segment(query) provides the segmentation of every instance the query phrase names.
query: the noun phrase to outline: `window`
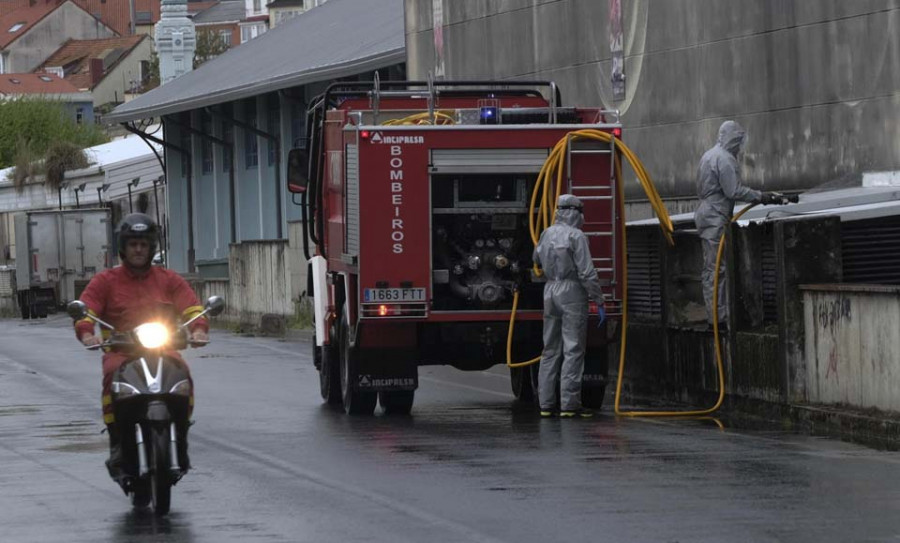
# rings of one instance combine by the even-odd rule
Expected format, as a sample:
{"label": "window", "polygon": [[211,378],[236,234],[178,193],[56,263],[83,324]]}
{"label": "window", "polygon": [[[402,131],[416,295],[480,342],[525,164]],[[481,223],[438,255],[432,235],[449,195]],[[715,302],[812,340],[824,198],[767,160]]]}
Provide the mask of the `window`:
{"label": "window", "polygon": [[5,53],[0,53],[0,74],[6,73],[7,71],[7,54]]}
{"label": "window", "polygon": [[[280,128],[280,110],[277,96],[271,96],[269,99],[269,104],[267,120],[267,132],[272,135],[279,136]],[[268,165],[271,166],[275,164],[276,160],[276,141],[267,138],[268,156]]]}
{"label": "window", "polygon": [[52,80],[52,78],[48,76],[44,75],[40,75],[39,78],[41,80],[45,82],[51,82]]}
{"label": "window", "polygon": [[84,118],[84,108],[79,106],[76,110],[76,119],[75,119],[77,124],[83,124]]}
{"label": "window", "polygon": [[[245,167],[248,169],[258,166],[258,138],[256,134],[250,130],[244,129],[245,149]],[[256,104],[255,99],[251,99],[246,102],[245,113],[245,122],[256,129],[257,126]]]}
{"label": "window", "polygon": [[266,32],[267,28],[266,23],[255,23],[241,26],[241,43],[245,43],[253,39]]}
{"label": "window", "polygon": [[136,11],[136,24],[142,25],[151,24],[152,22],[152,16],[151,12],[147,11]]}
{"label": "window", "polygon": [[24,27],[26,23],[24,22],[19,22],[14,24],[9,28],[8,32],[10,33],[14,33],[20,30]]}
{"label": "window", "polygon": [[232,44],[232,34],[231,30],[219,30],[219,35],[222,41],[226,46],[230,48]]}
{"label": "window", "polygon": [[261,4],[261,0],[253,0],[253,12],[256,13],[260,13],[262,10]]}
{"label": "window", "polygon": [[[202,174],[209,174],[213,172],[213,149],[211,140],[204,137],[202,140],[201,154],[202,158]],[[212,134],[212,121],[209,114],[204,112],[203,116],[202,129],[205,134],[210,135]]]}

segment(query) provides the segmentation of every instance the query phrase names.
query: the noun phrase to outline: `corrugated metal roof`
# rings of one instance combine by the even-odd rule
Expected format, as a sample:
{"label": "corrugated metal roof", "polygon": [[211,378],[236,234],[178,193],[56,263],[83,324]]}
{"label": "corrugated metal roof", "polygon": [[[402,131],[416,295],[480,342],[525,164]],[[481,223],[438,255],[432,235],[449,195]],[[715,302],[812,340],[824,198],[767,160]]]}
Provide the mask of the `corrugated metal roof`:
{"label": "corrugated metal roof", "polygon": [[[830,215],[839,216],[843,222],[900,215],[900,186],[879,186],[877,187],[856,187],[817,192],[801,193],[799,203],[780,206],[758,206],[745,213],[739,221],[741,225],[766,221],[813,215]],[[670,216],[673,223],[693,224],[693,212]],[[658,218],[627,221],[627,225],[649,225],[658,224]],[[735,207],[735,211],[739,211],[746,204],[738,202]]]}
{"label": "corrugated metal roof", "polygon": [[299,85],[342,77],[399,63],[405,61],[404,12],[403,0],[331,0],[298,16],[247,43],[234,48],[194,70],[117,108],[104,119],[113,122],[123,122],[195,109]]}

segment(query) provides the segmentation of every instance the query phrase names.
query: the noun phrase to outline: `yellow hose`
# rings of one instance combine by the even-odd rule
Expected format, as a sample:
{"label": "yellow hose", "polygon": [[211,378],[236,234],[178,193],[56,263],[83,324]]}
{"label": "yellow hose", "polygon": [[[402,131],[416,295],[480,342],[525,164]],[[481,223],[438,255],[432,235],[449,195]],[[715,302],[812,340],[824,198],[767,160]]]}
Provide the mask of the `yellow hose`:
{"label": "yellow hose", "polygon": [[[400,119],[393,119],[383,122],[382,125],[386,126],[409,125],[432,125],[431,114],[426,111],[421,113],[413,114]],[[455,120],[452,116],[452,112],[434,111],[434,124],[439,125],[446,125],[455,124]]]}
{"label": "yellow hose", "polygon": [[511,368],[519,368],[528,366],[536,363],[541,360],[541,356],[538,356],[530,360],[524,362],[514,363],[512,361],[512,353],[511,355],[514,323],[518,302],[519,294],[518,290],[514,290],[513,305],[510,317],[509,331],[508,335],[506,352],[507,356],[507,366]]}
{"label": "yellow hose", "polygon": [[[657,216],[664,236],[670,245],[675,245],[672,235],[673,227],[665,206],[642,163],[622,141],[608,133],[598,130],[589,129],[573,132],[556,143],[540,171],[530,202],[530,210],[536,210],[529,213],[529,228],[533,243],[537,246],[541,233],[552,223],[555,204],[561,194],[565,152],[568,140],[590,139],[614,143],[615,148],[629,161]],[[718,376],[719,395],[715,405],[707,409],[682,411],[624,411],[620,409],[621,389],[624,372],[627,341],[627,271],[626,252],[627,242],[624,215],[624,190],[620,155],[614,154],[615,176],[617,180],[618,209],[620,218],[619,225],[621,233],[620,258],[622,265],[622,333],[619,366],[614,406],[616,415],[636,417],[643,416],[689,417],[709,415],[720,408],[724,400],[725,389],[724,372],[718,326],[718,295],[719,269],[724,251],[726,235],[724,231],[719,241],[715,267],[713,295],[713,326]],[[517,309],[519,293],[515,290],[507,340],[507,367],[520,368],[539,362],[540,356],[524,362],[513,363],[511,353],[515,317]],[[745,213],[757,204],[750,204],[732,217],[731,222],[735,222]],[[554,173],[556,177],[556,190],[551,194],[550,183]],[[535,265],[535,275],[540,276],[543,272]]]}
{"label": "yellow hose", "polygon": [[[673,227],[664,204],[643,165],[630,148],[621,140],[609,133],[594,129],[585,129],[569,133],[555,144],[540,171],[530,200],[529,229],[533,244],[537,246],[541,233],[552,224],[556,203],[561,193],[567,145],[569,141],[584,140],[597,140],[609,143],[629,161],[658,218],[665,237],[670,245],[675,244],[672,237]],[[512,340],[519,293],[515,290],[514,294],[507,343],[507,366],[511,368],[520,368],[539,362],[540,356],[524,362],[513,363],[511,353]],[[619,193],[619,214],[622,219],[620,223],[624,226],[624,213],[621,162],[618,154],[613,154],[615,167],[615,176]],[[535,265],[534,272],[537,277],[542,276],[542,270]],[[556,182],[555,191],[551,191],[551,183],[554,176]],[[623,249],[621,256],[622,268],[626,268]],[[623,228],[622,246],[624,250],[625,241]],[[623,282],[623,291],[627,289],[627,282]],[[623,317],[625,310],[623,293]]]}
{"label": "yellow hose", "polygon": [[[621,411],[620,406],[620,396],[623,377],[626,351],[627,317],[627,270],[624,275],[626,295],[623,296],[622,336],[618,374],[614,407],[617,415],[636,417],[643,416],[669,417],[676,416],[698,416],[709,415],[720,408],[724,400],[725,391],[724,368],[719,337],[718,318],[718,295],[719,269],[724,251],[727,230],[724,229],[719,241],[715,266],[712,304],[713,316],[713,326],[718,378],[719,395],[715,404],[707,409],[683,411]],[[731,222],[735,222],[745,213],[758,204],[750,204],[732,217]],[[624,220],[622,223],[623,245],[625,241],[625,233]]]}

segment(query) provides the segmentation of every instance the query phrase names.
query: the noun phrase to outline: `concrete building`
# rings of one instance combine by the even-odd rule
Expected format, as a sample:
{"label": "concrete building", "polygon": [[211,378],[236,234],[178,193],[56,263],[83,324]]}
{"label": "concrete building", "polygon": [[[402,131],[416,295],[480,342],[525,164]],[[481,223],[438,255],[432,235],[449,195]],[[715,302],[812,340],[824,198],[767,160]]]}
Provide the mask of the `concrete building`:
{"label": "concrete building", "polygon": [[[611,97],[610,1],[540,0],[525,2],[458,2],[454,0],[406,0],[407,47],[410,78],[417,79],[442,66],[446,79],[554,79],[561,87],[564,103],[618,109],[622,114],[625,140],[640,157],[673,211],[694,209],[696,168],[700,155],[715,142],[718,127],[725,119],[735,119],[747,128],[750,138],[745,150],[744,178],[756,189],[804,191],[825,184],[858,184],[864,171],[900,171],[900,28],[900,4],[895,0],[876,0],[864,2],[781,0],[738,2],[663,1],[635,0],[621,2],[624,34],[626,97],[620,102]],[[643,194],[634,182],[628,184],[629,216],[648,216]]]}
{"label": "concrete building", "polygon": [[72,120],[79,124],[90,124],[94,122],[93,99],[90,93],[82,91],[71,83],[53,74],[41,73],[43,74],[6,74],[0,75],[0,99],[5,100],[23,98],[38,98],[59,101]]}
{"label": "concrete building", "polygon": [[327,0],[275,0],[267,5],[269,16],[270,29],[325,2]]}
{"label": "concrete building", "polygon": [[49,56],[63,45],[68,39],[93,39],[113,37],[115,32],[71,0],[60,2],[56,0],[45,0],[10,12],[0,17],[0,73],[21,73],[32,72]]}
{"label": "concrete building", "polygon": [[245,6],[243,0],[225,0],[199,12],[191,18],[198,33],[204,31],[216,32],[229,47],[241,44],[241,29],[240,24],[245,18]]}
{"label": "concrete building", "polygon": [[193,61],[196,44],[196,33],[193,24],[188,17],[186,0],[162,0],[160,21],[155,25],[154,34],[154,39],[159,60],[159,83],[163,85],[193,69]]}
{"label": "concrete building", "polygon": [[255,240],[286,240],[289,221],[300,219],[300,209],[286,193],[284,179],[288,151],[305,140],[306,104],[332,81],[341,78],[372,79],[374,70],[380,70],[382,79],[403,77],[404,48],[402,0],[371,0],[362,11],[355,0],[333,0],[296,17],[250,42],[228,51],[195,70],[117,108],[106,120],[124,122],[160,116],[166,127],[166,166],[170,215],[170,267],[180,272],[197,271],[207,276],[222,277],[227,271],[230,244]]}
{"label": "concrete building", "polygon": [[[134,34],[151,34],[153,25],[160,19],[160,0],[72,0],[86,11],[121,36],[126,36]],[[60,0],[7,0],[1,0],[0,5],[0,18],[12,11],[30,6],[39,3],[60,3]]]}
{"label": "concrete building", "polygon": [[63,77],[79,89],[91,93],[94,107],[123,102],[125,94],[140,86],[143,79],[142,67],[151,57],[152,44],[149,37],[142,34],[138,35],[94,40],[70,40],[54,53],[39,67],[37,71],[52,73]]}

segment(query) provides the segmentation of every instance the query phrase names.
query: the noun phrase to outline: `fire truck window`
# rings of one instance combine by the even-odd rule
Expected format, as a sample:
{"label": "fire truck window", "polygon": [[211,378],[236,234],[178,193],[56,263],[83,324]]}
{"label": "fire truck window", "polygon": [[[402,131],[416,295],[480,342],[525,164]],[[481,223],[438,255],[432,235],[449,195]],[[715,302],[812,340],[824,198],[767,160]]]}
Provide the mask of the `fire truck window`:
{"label": "fire truck window", "polygon": [[513,178],[499,178],[488,176],[480,176],[468,178],[460,179],[458,187],[458,200],[460,203],[475,202],[505,202],[516,201],[518,196],[517,191],[517,180]]}
{"label": "fire truck window", "polygon": [[432,197],[432,206],[436,208],[449,208],[453,207],[453,196],[454,180],[446,178],[442,178],[433,182]]}

